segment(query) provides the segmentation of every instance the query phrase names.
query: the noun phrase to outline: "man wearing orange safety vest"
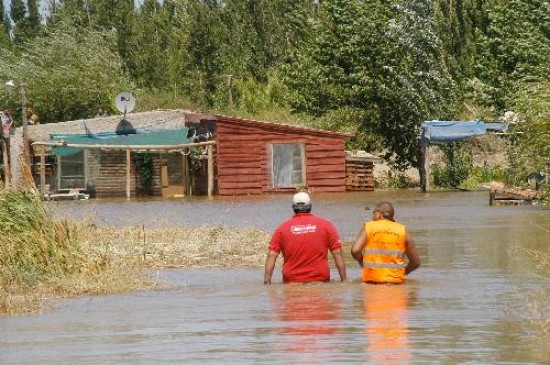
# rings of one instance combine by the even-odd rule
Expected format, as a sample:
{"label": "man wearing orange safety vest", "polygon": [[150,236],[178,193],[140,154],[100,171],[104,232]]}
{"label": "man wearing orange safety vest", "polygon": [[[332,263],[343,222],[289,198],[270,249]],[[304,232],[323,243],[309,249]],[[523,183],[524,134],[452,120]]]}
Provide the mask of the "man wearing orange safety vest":
{"label": "man wearing orange safety vest", "polygon": [[[362,266],[362,281],[368,283],[383,283],[400,284],[404,282],[406,276],[420,266],[420,260],[412,238],[407,231],[405,226],[394,221],[394,208],[389,202],[382,202],[377,205],[373,213],[373,220],[364,224],[357,235],[351,250],[352,257]],[[408,262],[404,261],[406,256]]]}

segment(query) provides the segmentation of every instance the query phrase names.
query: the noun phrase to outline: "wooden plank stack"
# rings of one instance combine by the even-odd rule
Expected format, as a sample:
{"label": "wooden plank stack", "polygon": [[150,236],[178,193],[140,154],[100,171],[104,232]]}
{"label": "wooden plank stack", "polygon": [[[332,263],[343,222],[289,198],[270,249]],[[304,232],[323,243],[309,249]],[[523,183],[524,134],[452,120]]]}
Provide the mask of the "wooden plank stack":
{"label": "wooden plank stack", "polygon": [[539,191],[524,188],[512,187],[507,187],[502,184],[492,183],[490,186],[490,206],[505,205],[518,205],[531,204],[535,200],[541,199],[541,195]]}
{"label": "wooden plank stack", "polygon": [[374,176],[373,172],[374,168],[374,163],[372,158],[368,157],[350,155],[346,157],[346,179],[345,177],[346,190],[351,191],[374,191]]}

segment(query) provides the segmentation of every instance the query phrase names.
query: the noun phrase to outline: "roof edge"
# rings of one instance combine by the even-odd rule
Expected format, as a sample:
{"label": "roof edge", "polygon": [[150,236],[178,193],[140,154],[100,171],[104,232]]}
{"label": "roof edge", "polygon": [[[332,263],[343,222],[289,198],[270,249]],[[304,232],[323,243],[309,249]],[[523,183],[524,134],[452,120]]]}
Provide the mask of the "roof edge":
{"label": "roof edge", "polygon": [[288,131],[296,131],[325,136],[328,137],[338,137],[344,139],[350,139],[356,136],[351,133],[331,131],[310,128],[285,124],[271,122],[267,122],[250,119],[221,115],[214,115],[219,123],[234,123],[253,126],[265,128],[271,126],[275,126],[280,129]]}

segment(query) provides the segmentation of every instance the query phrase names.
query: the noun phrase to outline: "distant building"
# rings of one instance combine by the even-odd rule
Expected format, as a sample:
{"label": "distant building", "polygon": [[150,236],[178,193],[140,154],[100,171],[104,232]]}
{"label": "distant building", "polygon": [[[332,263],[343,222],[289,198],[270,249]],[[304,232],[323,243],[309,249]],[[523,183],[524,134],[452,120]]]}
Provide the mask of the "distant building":
{"label": "distant building", "polygon": [[[121,117],[115,116],[33,126],[29,127],[29,138],[33,144],[33,173],[38,186],[51,191],[63,191],[74,189],[90,191],[97,196],[137,196],[141,194],[157,195],[167,197],[193,195],[244,195],[295,191],[296,187],[306,187],[313,192],[342,192],[348,190],[373,190],[372,165],[375,158],[362,155],[351,155],[346,158],[345,143],[354,135],[346,133],[334,132],[226,116],[205,114],[182,110],[130,113],[125,121],[131,123],[135,133],[127,135],[115,132],[120,125]],[[14,139],[15,143],[22,143],[19,130]],[[42,143],[46,145],[42,156]]]}

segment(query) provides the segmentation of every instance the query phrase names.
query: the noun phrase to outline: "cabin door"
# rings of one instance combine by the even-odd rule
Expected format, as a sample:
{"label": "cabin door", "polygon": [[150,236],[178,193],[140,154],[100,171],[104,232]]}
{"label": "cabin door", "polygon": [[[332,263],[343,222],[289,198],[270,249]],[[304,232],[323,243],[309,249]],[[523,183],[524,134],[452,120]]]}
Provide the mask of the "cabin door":
{"label": "cabin door", "polygon": [[189,181],[186,177],[186,172],[188,169],[187,158],[186,154],[173,153],[164,155],[161,165],[161,189],[163,198],[180,198],[186,196],[186,181]]}

